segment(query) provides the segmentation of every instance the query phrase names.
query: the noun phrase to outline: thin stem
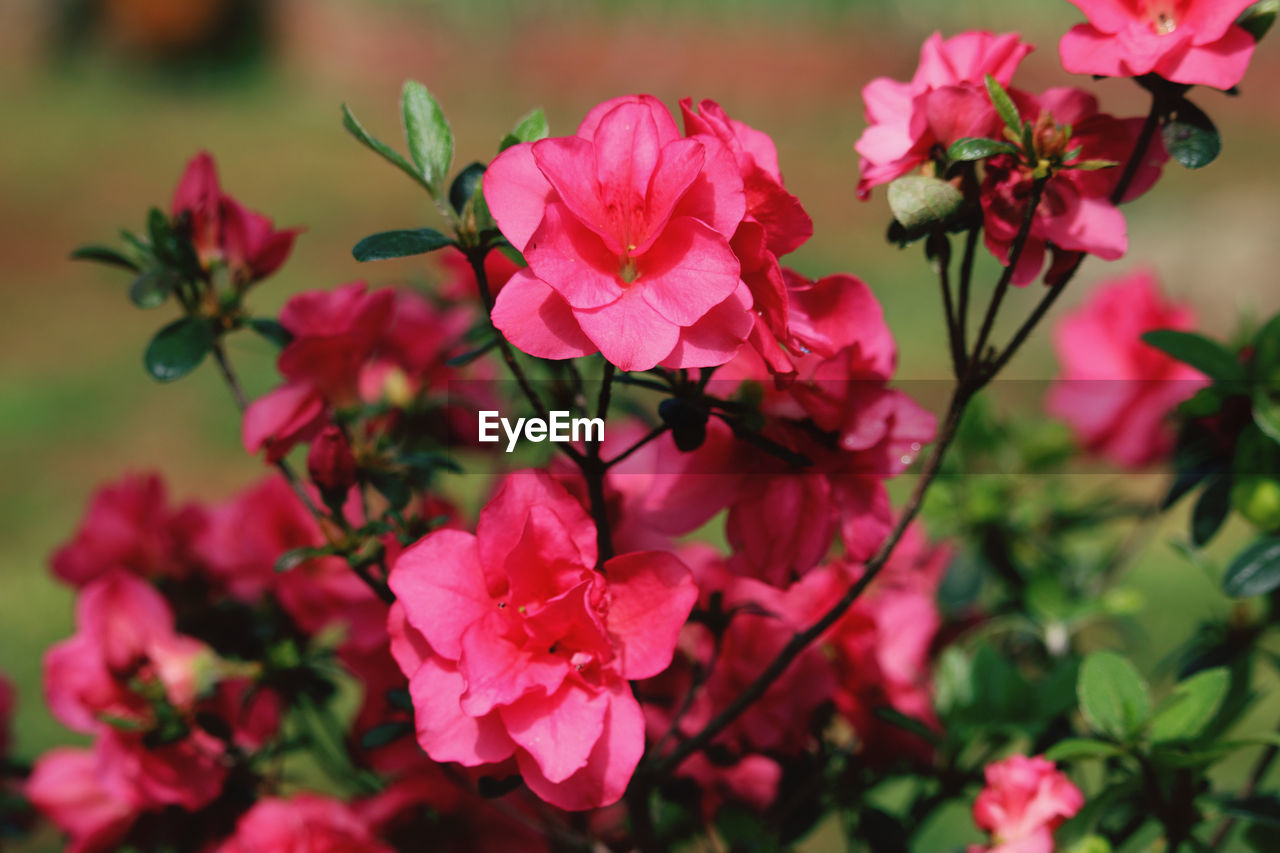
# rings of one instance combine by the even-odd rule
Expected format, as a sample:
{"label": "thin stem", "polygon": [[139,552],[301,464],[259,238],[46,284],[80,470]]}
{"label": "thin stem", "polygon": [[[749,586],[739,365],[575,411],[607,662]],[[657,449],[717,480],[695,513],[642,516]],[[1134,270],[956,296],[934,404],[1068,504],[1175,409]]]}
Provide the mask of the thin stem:
{"label": "thin stem", "polygon": [[695,735],[677,745],[668,755],[656,760],[652,771],[657,777],[670,772],[688,757],[708,745],[748,707],[762,696],[774,682],[803,651],[841,618],[878,575],[907,529],[920,510],[928,487],[937,476],[944,455],[955,436],[961,417],[970,397],[969,383],[960,382],[953,393],[940,434],[918,483],[894,527],[876,554],[867,562],[863,574],[817,622],[793,637],[757,678]]}
{"label": "thin stem", "polygon": [[[1267,747],[1257,760],[1249,776],[1236,795],[1238,799],[1244,799],[1253,795],[1265,777],[1280,754],[1280,746],[1272,744]],[[1217,850],[1224,844],[1231,832],[1236,820],[1234,816],[1229,815],[1224,818],[1215,831],[1208,845],[1209,850]]]}
{"label": "thin stem", "polygon": [[981,224],[976,224],[967,231],[965,246],[961,264],[957,314],[958,336],[962,353],[968,353],[968,315],[971,284],[976,258],[976,249],[982,228]]}
{"label": "thin stem", "polygon": [[663,424],[652,429],[647,434],[626,450],[621,453],[616,457],[603,463],[606,468],[610,468],[622,462],[647,444],[663,435],[669,429],[669,425]]}
{"label": "thin stem", "polygon": [[[239,409],[243,413],[248,407],[249,401],[228,358],[222,339],[217,339],[212,348],[215,361]],[[327,519],[327,515],[317,507],[304,487],[300,478],[285,459],[280,459],[274,463],[293,491],[312,516],[318,519]]]}
{"label": "thin stem", "polygon": [[[603,482],[609,466],[602,461],[600,442],[588,442],[585,458],[578,462],[587,485],[590,507],[597,533],[598,568],[614,556],[614,551]],[[602,375],[600,393],[597,401],[596,416],[601,421],[606,420],[612,396],[612,384],[617,370],[612,363],[606,362]]]}
{"label": "thin stem", "polygon": [[1035,216],[1044,192],[1048,178],[1038,178],[1033,180],[1031,193],[1019,231],[1012,246],[1008,261],[996,285],[994,295],[986,313],[972,352],[969,363],[969,374],[975,373],[974,368],[981,364],[983,353],[993,328],[999,309],[1011,283],[1029,239]]}
{"label": "thin stem", "polygon": [[[988,372],[992,376],[999,372],[1012,358],[1025,342],[1031,332],[1045,316],[1083,264],[1085,254],[1079,253],[1073,265],[1064,274],[1058,283],[1052,285],[1028,318],[1017,331],[1004,351],[992,364]],[[1122,203],[1133,182],[1159,127],[1160,117],[1164,108],[1161,98],[1153,94],[1151,107],[1122,174],[1109,199],[1114,206]]]}
{"label": "thin stem", "polygon": [[[538,416],[549,422],[548,410],[521,367],[510,344],[500,330],[493,326],[493,332],[499,349],[508,369]],[[468,249],[465,253],[476,280],[487,315],[491,318],[494,305],[494,300],[484,266],[484,260],[490,249],[485,246],[478,249]],[[573,460],[581,464],[582,455],[571,444],[558,442],[554,444]]]}
{"label": "thin stem", "polygon": [[950,241],[944,233],[939,232],[929,239],[938,243],[933,250],[933,263],[938,276],[943,302],[947,334],[953,365],[953,373],[958,378],[963,374],[965,358],[959,337],[957,317],[953,301],[950,277]]}

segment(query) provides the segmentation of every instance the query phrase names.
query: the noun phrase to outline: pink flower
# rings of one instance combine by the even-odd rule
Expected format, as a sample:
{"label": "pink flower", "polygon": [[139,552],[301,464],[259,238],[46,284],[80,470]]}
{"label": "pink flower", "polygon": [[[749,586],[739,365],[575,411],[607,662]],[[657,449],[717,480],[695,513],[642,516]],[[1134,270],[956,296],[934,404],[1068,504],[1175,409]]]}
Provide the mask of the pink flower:
{"label": "pink flower", "polygon": [[698,594],[687,568],[676,557],[656,551],[618,555],[596,570],[596,529],[577,501],[544,473],[513,474],[481,513],[476,535],[453,530],[435,531],[404,552],[391,571],[390,584],[398,599],[389,623],[393,652],[410,681],[419,743],[434,760],[476,766],[503,761],[514,755],[524,780],[538,796],[564,809],[585,809],[611,804],[620,798],[644,749],[644,722],[627,680],[654,676],[670,664],[678,633]]}
{"label": "pink flower", "polygon": [[947,147],[959,138],[994,136],[1001,124],[985,90],[985,76],[990,74],[1006,87],[1022,59],[1033,49],[1014,33],[997,36],[981,31],[963,33],[945,40],[936,32],[922,46],[919,66],[910,83],[877,77],[862,90],[868,126],[854,147],[861,156],[861,178],[857,190],[860,199],[868,198],[872,188],[910,173],[933,158],[935,146]]}
{"label": "pink flower", "polygon": [[184,217],[188,220],[191,237],[200,260],[207,267],[216,262],[224,263],[231,271],[238,285],[243,286],[268,277],[285,262],[301,229],[276,230],[267,217],[249,210],[221,190],[213,158],[206,152],[201,152],[190,161],[175,191],[172,204],[172,215],[176,220]]}
{"label": "pink flower", "polygon": [[67,853],[102,853],[116,849],[118,842],[125,836],[136,817],[138,811],[128,802],[114,797],[101,781],[98,757],[94,751],[60,746],[46,753],[38,759],[26,784],[24,793],[34,806],[68,836]]}
{"label": "pink flower", "polygon": [[92,497],[84,517],[71,542],[61,547],[51,558],[52,571],[58,578],[79,587],[114,569],[123,569],[143,577],[181,577],[188,573],[194,562],[191,552],[191,541],[199,535],[205,522],[203,510],[193,504],[175,508],[170,506],[163,481],[156,474],[135,474],[99,489]]}
{"label": "pink flower", "polygon": [[1061,824],[1078,812],[1085,802],[1082,793],[1064,774],[1056,770],[1054,763],[1044,758],[1015,755],[987,766],[985,772],[986,786],[976,799],[973,809],[974,820],[979,828],[991,834],[994,845],[988,848],[969,848],[994,853],[1050,853],[1054,850],[1053,833]]}
{"label": "pink flower", "polygon": [[315,794],[301,793],[289,799],[271,798],[260,800],[238,820],[234,836],[215,849],[217,853],[391,853],[392,848],[375,838],[366,822],[348,805],[339,800]]}
{"label": "pink flower", "polygon": [[199,689],[198,666],[213,659],[212,651],[193,638],[175,633],[173,612],[155,589],[132,574],[115,570],[83,588],[76,603],[77,634],[51,647],[45,654],[45,697],[53,715],[71,729],[86,733],[103,733],[111,728],[108,718],[117,718],[146,727],[154,722],[150,701],[135,688],[139,684],[155,685],[170,704],[181,709],[191,709]]}
{"label": "pink flower", "polygon": [[[852,560],[866,559],[875,551],[891,524],[889,500],[883,481],[905,469],[936,431],[936,419],[902,392],[887,387],[896,365],[896,347],[871,289],[851,275],[833,275],[814,283],[788,272],[791,349],[806,355],[794,357],[795,379],[780,389],[770,382],[768,366],[756,352],[745,351],[718,372],[714,385],[745,381],[760,383],[763,394],[760,411],[768,417],[764,435],[810,459],[811,467],[795,469],[746,447],[738,467],[747,473],[730,508],[725,530],[736,551],[734,567],[779,586],[819,563],[828,552],[837,529]],[[732,396],[731,386],[721,396]]]}
{"label": "pink flower", "polygon": [[1242,80],[1256,45],[1248,32],[1234,22],[1255,0],[1071,0],[1088,18],[1090,23],[1074,26],[1060,41],[1060,54],[1065,69],[1072,73],[1119,77],[1133,77],[1153,73],[1177,83],[1229,89]]}
{"label": "pink flower", "polygon": [[666,108],[652,96],[629,96],[608,101],[591,110],[575,135],[512,146],[492,163],[484,177],[485,197],[503,233],[530,264],[510,278],[497,299],[492,320],[515,346],[534,356],[561,360],[598,352],[623,370],[647,370],[659,364],[671,367],[713,366],[729,360],[749,334],[753,321],[750,292],[740,279],[740,264],[729,244],[747,206],[738,162],[717,136],[683,138]]}
{"label": "pink flower", "polygon": [[[1023,116],[1036,124],[1038,142],[1046,155],[1061,155],[1079,147],[1077,161],[1104,160],[1121,165],[1098,170],[1059,170],[1048,180],[1034,218],[1028,241],[1012,280],[1017,286],[1032,282],[1043,268],[1047,250],[1053,248],[1056,259],[1046,282],[1053,285],[1055,273],[1075,260],[1076,253],[1089,253],[1107,261],[1119,259],[1127,250],[1127,225],[1123,213],[1109,200],[1140,137],[1142,118],[1120,119],[1099,112],[1097,98],[1074,88],[1053,88],[1036,97],[1020,92],[1011,92]],[[987,246],[1002,264],[1007,264],[1031,197],[1033,178],[1030,169],[1009,154],[989,160],[981,194]],[[1122,201],[1137,199],[1154,185],[1168,156],[1158,136],[1153,139]],[[1069,140],[1054,127],[1068,125],[1073,129]]]}
{"label": "pink flower", "polygon": [[783,375],[792,371],[792,367],[774,339],[785,336],[788,320],[787,292],[777,258],[796,250],[813,234],[812,221],[799,202],[783,185],[776,148],[768,135],[728,116],[716,101],[704,100],[693,110],[691,98],[680,101],[687,135],[714,137],[733,153],[744,182],[747,213],[732,237],[731,247],[739,259],[742,279],[750,291],[755,315],[750,341],[774,371]]}
{"label": "pink flower", "polygon": [[1140,467],[1163,458],[1173,446],[1173,433],[1166,419],[1173,409],[1205,383],[1204,375],[1141,341],[1142,334],[1157,329],[1191,330],[1195,325],[1195,313],[1189,304],[1166,302],[1153,273],[1140,272],[1098,286],[1080,307],[1063,317],[1054,328],[1054,344],[1061,367],[1061,375],[1051,388],[1046,405],[1050,413],[1068,422],[1085,448],[1123,467]]}

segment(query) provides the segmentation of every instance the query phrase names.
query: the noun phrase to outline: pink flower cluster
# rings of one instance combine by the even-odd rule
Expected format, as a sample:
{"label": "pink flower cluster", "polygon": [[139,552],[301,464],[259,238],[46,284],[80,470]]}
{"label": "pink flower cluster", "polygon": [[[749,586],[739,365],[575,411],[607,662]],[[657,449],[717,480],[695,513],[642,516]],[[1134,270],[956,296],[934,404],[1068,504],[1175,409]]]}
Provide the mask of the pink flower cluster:
{"label": "pink flower cluster", "polygon": [[[868,127],[854,147],[862,157],[859,196],[868,197],[872,188],[931,165],[956,141],[972,137],[1002,139],[1004,126],[985,87],[988,74],[1008,90],[1023,120],[1032,123],[1039,158],[1061,157],[1069,165],[1095,161],[1125,164],[1137,143],[1143,119],[1119,119],[1102,112],[1095,97],[1075,88],[1052,88],[1037,96],[1010,86],[1019,63],[1032,50],[1014,34],[996,36],[983,32],[966,32],[944,41],[937,33],[924,44],[917,72],[909,84],[881,77],[868,84],[863,91]],[[1121,177],[1122,169],[1058,169],[1048,178],[1012,282],[1022,286],[1036,279],[1044,268],[1047,253],[1053,256],[1045,281],[1051,285],[1085,253],[1115,261],[1127,251],[1127,227],[1123,216],[1111,199]],[[1007,154],[990,158],[980,190],[987,246],[1003,265],[1011,263],[1011,246],[1023,223],[1035,180],[1034,168]],[[1167,156],[1158,137],[1144,154],[1122,201],[1134,200],[1155,185]]]}

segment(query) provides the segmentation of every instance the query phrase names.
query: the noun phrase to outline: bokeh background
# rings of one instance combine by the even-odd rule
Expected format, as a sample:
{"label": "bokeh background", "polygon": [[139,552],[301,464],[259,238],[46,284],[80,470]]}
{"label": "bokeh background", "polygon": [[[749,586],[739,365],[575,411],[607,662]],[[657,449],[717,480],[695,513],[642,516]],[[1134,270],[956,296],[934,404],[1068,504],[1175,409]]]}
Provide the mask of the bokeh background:
{"label": "bokeh background", "polygon": [[[1128,82],[1069,79],[1057,64],[1056,39],[1079,15],[1065,0],[659,0],[604,0],[551,3],[505,0],[3,0],[0,4],[0,593],[0,664],[23,692],[17,719],[17,750],[24,759],[71,737],[49,718],[38,699],[41,651],[71,630],[70,595],[47,577],[46,557],[72,530],[94,485],[133,470],[162,470],[178,498],[221,499],[263,472],[239,447],[237,418],[225,389],[209,367],[172,386],[158,386],[141,369],[141,348],[168,314],[135,310],[126,299],[127,276],[66,259],[78,243],[111,242],[118,226],[140,227],[149,205],[165,206],[186,159],[203,147],[215,153],[228,191],[282,225],[306,225],[290,264],[258,291],[259,314],[275,310],[292,293],[364,277],[382,283],[428,276],[424,264],[360,266],[349,257],[354,241],[375,230],[436,224],[428,203],[410,182],[357,145],[340,127],[339,103],[348,102],[374,134],[398,141],[398,89],[405,78],[421,79],[439,97],[456,132],[459,163],[491,158],[502,135],[530,106],[544,106],[554,132],[570,133],[589,106],[616,94],[646,90],[673,104],[684,95],[715,98],[733,115],[774,135],[789,188],[802,199],[817,224],[813,240],[789,260],[804,273],[855,272],[876,289],[899,341],[904,380],[942,379],[947,374],[936,286],[914,249],[899,251],[882,240],[888,216],[882,193],[866,204],[856,201],[857,160],[850,147],[863,128],[860,88],[876,75],[909,78],[923,38],[934,30],[1017,29],[1040,48],[1024,63],[1017,85],[1032,89],[1071,83],[1095,90],[1115,115],[1145,113],[1145,96]],[[1280,196],[1274,156],[1280,137],[1280,50],[1265,42],[1237,99],[1206,91],[1197,98],[1224,131],[1225,156],[1200,174],[1171,166],[1158,192],[1128,208],[1132,252],[1116,265],[1090,261],[1063,303],[1076,302],[1094,281],[1143,265],[1157,269],[1171,293],[1197,303],[1205,330],[1226,335],[1242,316],[1280,310]],[[1207,574],[1176,556],[1166,542],[1185,522],[1175,515],[1142,552],[1128,580],[1147,600],[1135,657],[1153,672],[1199,619],[1230,607]],[[256,394],[270,386],[271,354],[266,345],[246,335],[232,340],[232,354]],[[1039,335],[1010,369],[1013,377],[1042,381],[1054,373],[1047,336]],[[1137,495],[1155,495],[1164,481],[1156,474],[1126,480]],[[1209,557],[1230,555],[1245,532],[1234,529],[1216,542]],[[1038,382],[1025,383],[1021,404],[1038,413]],[[1008,317],[1021,315],[1034,293],[1011,300]]]}

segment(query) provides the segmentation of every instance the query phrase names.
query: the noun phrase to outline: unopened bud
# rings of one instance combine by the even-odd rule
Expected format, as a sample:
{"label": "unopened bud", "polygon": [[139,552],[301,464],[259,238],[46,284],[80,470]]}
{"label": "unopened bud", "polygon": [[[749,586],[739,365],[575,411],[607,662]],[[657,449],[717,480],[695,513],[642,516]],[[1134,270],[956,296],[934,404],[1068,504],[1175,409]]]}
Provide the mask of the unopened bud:
{"label": "unopened bud", "polygon": [[319,488],[326,505],[340,505],[356,481],[356,462],[350,445],[343,431],[337,426],[331,424],[323,429],[311,444],[307,460],[308,473],[312,481]]}

